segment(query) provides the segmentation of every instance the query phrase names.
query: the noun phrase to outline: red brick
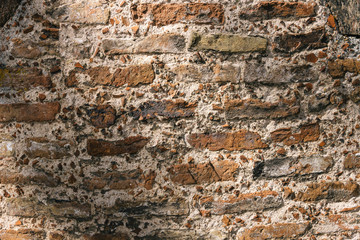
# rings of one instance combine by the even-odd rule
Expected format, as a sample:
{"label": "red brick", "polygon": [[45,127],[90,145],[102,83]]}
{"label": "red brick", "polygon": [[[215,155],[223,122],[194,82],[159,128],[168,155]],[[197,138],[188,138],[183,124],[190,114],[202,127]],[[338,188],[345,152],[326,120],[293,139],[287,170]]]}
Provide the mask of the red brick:
{"label": "red brick", "polygon": [[289,53],[298,52],[307,49],[316,49],[328,46],[327,45],[327,40],[323,26],[322,28],[313,29],[311,32],[307,33],[296,34],[292,34],[286,33],[275,37],[275,42],[274,49],[280,52]]}
{"label": "red brick", "polygon": [[178,99],[174,101],[169,100],[157,101],[149,101],[142,104],[137,108],[131,108],[129,115],[138,120],[143,120],[156,118],[157,116],[165,119],[169,119],[186,117],[190,117],[194,115],[195,111],[196,104],[189,103],[181,99]]}
{"label": "red brick", "polygon": [[148,142],[148,138],[140,136],[134,136],[126,138],[124,140],[114,141],[107,141],[103,140],[89,139],[87,143],[87,150],[89,155],[94,156],[100,157],[101,156],[112,156],[127,153],[131,154],[139,152]]}
{"label": "red brick", "polygon": [[271,137],[274,142],[282,142],[286,145],[290,145],[297,144],[304,142],[312,142],[318,140],[320,136],[320,127],[318,123],[313,123],[315,124],[308,124],[300,126],[300,133],[293,133],[291,129],[292,128],[285,128],[279,129],[271,133]]}
{"label": "red brick", "polygon": [[15,90],[28,90],[34,87],[39,87],[51,88],[52,84],[50,76],[45,76],[40,69],[34,68],[5,68],[0,70],[0,88],[9,88]]}
{"label": "red brick", "polygon": [[[144,64],[142,65],[135,65],[117,69],[114,73],[111,73],[109,67],[103,67],[101,66],[90,69],[84,72],[89,75],[91,79],[91,83],[94,85],[104,85],[118,87],[122,86],[126,84],[131,87],[134,87],[143,84],[148,84],[152,83],[155,78],[155,74],[151,64]],[[72,72],[69,77],[67,81],[67,86],[72,86],[77,85],[76,72]]]}
{"label": "red brick", "polygon": [[30,139],[26,139],[27,147],[26,145],[25,154],[30,158],[36,158],[59,159],[71,156],[70,151],[69,153],[71,143],[68,141],[62,140],[64,141],[49,141],[48,139],[42,138],[28,138]]}
{"label": "red brick", "polygon": [[211,162],[196,164],[185,164],[175,165],[167,169],[170,174],[170,177],[173,182],[185,185],[192,184],[196,184],[211,183],[221,181],[225,181],[234,180],[238,170],[239,165],[235,162],[226,160],[227,161],[221,161],[210,163]]}
{"label": "red brick", "polygon": [[28,240],[41,239],[45,239],[46,237],[46,232],[42,231],[44,230],[36,229],[21,229],[17,230],[0,230],[0,239],[3,240]]}
{"label": "red brick", "polygon": [[295,97],[292,99],[281,99],[277,102],[272,103],[270,102],[265,102],[258,99],[247,99],[243,100],[237,99],[233,100],[229,100],[224,103],[224,108],[227,119],[277,119],[289,117],[297,115],[300,111],[300,107],[296,98]]}
{"label": "red brick", "polygon": [[290,2],[272,1],[264,1],[266,2],[261,2],[252,7],[246,9],[240,12],[240,18],[246,20],[255,21],[266,20],[274,18],[288,19],[291,18],[299,18],[310,17],[315,15],[315,10],[316,4],[314,3]]}
{"label": "red brick", "polygon": [[360,191],[359,185],[355,182],[341,182],[337,181],[335,182],[331,182],[311,183],[307,185],[307,190],[298,192],[296,196],[295,200],[300,201],[308,202],[317,201],[322,199],[326,199],[331,202],[338,202],[348,200],[353,197],[359,196]]}
{"label": "red brick", "polygon": [[111,85],[117,87],[127,84],[128,86],[133,87],[143,84],[148,84],[152,83],[155,78],[155,74],[153,69],[151,65],[149,64],[145,64],[143,65],[129,66],[129,67],[118,69],[115,71],[113,77],[114,77]]}
{"label": "red brick", "polygon": [[25,122],[36,122],[53,121],[56,115],[60,110],[60,104],[57,102],[52,102],[48,103],[40,103],[28,104],[24,103],[8,104],[0,104],[0,122],[8,122],[12,121]]}
{"label": "red brick", "polygon": [[152,24],[158,26],[162,26],[177,23],[185,23],[208,24],[224,24],[224,7],[220,4],[192,3],[181,3],[179,4],[135,4],[131,6],[131,12],[133,20],[138,23],[144,22],[147,17],[151,15]]}
{"label": "red brick", "polygon": [[238,239],[241,240],[253,240],[274,239],[281,239],[292,239],[297,237],[305,233],[309,226],[309,224],[307,223],[277,223],[277,224],[261,226],[257,226],[249,229],[247,229],[240,235]]}
{"label": "red brick", "polygon": [[229,151],[248,150],[267,148],[269,146],[262,142],[260,135],[254,132],[249,131],[245,130],[241,130],[237,132],[227,133],[202,134],[190,134],[187,139],[188,143],[192,146],[196,148],[203,149],[207,148],[211,151],[216,151],[224,149]]}

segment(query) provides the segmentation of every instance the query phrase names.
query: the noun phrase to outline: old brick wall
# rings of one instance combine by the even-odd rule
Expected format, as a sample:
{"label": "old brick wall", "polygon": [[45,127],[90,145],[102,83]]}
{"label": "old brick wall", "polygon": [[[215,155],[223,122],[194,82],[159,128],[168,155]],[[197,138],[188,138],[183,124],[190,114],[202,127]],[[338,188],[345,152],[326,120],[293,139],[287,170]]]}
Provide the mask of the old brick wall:
{"label": "old brick wall", "polygon": [[3,14],[0,35],[0,239],[48,239],[55,240],[70,239],[93,240],[146,239],[360,239],[360,154],[359,149],[360,109],[359,10],[358,1],[320,0],[287,1],[213,0],[192,1],[168,0],[23,0],[18,8],[2,3],[0,13],[7,8],[14,12],[11,18]]}

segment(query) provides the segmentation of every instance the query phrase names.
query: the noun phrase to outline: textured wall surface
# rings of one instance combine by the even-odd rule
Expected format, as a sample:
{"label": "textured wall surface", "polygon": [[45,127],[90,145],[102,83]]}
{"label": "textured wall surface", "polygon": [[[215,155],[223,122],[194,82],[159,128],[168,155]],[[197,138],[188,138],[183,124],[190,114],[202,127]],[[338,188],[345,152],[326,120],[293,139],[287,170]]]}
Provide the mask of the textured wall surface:
{"label": "textured wall surface", "polygon": [[346,7],[346,1],[303,0],[299,1],[223,0],[184,1],[173,0],[25,0],[0,30],[0,240],[65,239],[98,240],[141,239],[360,239],[360,156],[359,147],[360,125],[360,55],[357,20],[360,15],[356,0]]}

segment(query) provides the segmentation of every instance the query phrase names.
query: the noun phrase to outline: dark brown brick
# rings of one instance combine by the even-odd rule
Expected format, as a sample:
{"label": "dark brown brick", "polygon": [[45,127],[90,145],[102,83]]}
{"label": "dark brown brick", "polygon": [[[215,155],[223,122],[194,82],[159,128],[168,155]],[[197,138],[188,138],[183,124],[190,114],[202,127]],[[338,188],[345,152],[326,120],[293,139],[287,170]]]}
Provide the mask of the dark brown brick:
{"label": "dark brown brick", "polygon": [[258,192],[245,194],[241,194],[237,196],[230,196],[225,200],[221,199],[214,201],[210,199],[204,201],[200,201],[200,206],[204,207],[211,210],[211,213],[216,215],[229,214],[241,213],[249,211],[261,211],[267,209],[276,208],[281,207],[283,203],[282,199],[277,192],[271,191],[264,191]]}
{"label": "dark brown brick", "polygon": [[342,59],[330,60],[328,63],[328,71],[330,75],[334,78],[340,78],[344,77],[346,72],[348,72],[358,74],[360,73],[360,61],[350,58],[346,58],[348,59]]}
{"label": "dark brown brick", "polygon": [[262,142],[260,135],[254,132],[249,131],[245,130],[241,130],[237,132],[227,133],[202,134],[190,134],[187,139],[188,143],[192,146],[196,148],[203,149],[207,148],[211,151],[217,151],[222,149],[232,151],[245,150],[249,150],[266,148],[269,146]]}
{"label": "dark brown brick", "polygon": [[139,152],[148,142],[148,138],[140,136],[134,136],[126,138],[124,140],[114,141],[107,141],[103,140],[89,139],[87,143],[87,150],[89,155],[94,156],[100,157],[101,156],[112,156],[127,153],[131,154]]}
{"label": "dark brown brick", "polygon": [[51,88],[52,84],[50,76],[45,76],[40,69],[34,68],[0,68],[0,88],[8,88],[11,90],[28,90],[34,87],[39,87]]}
{"label": "dark brown brick", "polygon": [[91,215],[91,208],[90,204],[81,204],[77,202],[59,201],[48,201],[47,204],[43,204],[43,203],[34,198],[22,198],[11,198],[6,200],[6,207],[8,215],[13,216],[31,217],[35,217],[47,215],[60,217],[79,218],[89,218]]}
{"label": "dark brown brick", "polygon": [[3,240],[29,240],[42,239],[46,239],[46,232],[42,230],[38,229],[20,229],[16,230],[0,230],[0,239]]}
{"label": "dark brown brick", "polygon": [[38,45],[33,42],[29,40],[22,42],[17,42],[15,43],[13,49],[12,47],[11,53],[14,57],[18,58],[35,59],[36,59],[41,56],[42,53],[38,47]]}
{"label": "dark brown brick", "polygon": [[315,11],[316,3],[289,2],[273,1],[264,1],[266,2],[261,2],[252,7],[250,7],[240,12],[240,19],[252,21],[269,20],[267,19],[278,18],[284,19],[295,18],[301,18],[315,16]]}
{"label": "dark brown brick", "polygon": [[295,97],[291,99],[281,99],[277,102],[272,103],[270,102],[265,102],[258,99],[247,99],[243,100],[237,99],[233,100],[229,100],[224,103],[224,108],[227,119],[277,119],[295,116],[300,113],[300,107],[296,98]]}
{"label": "dark brown brick", "polygon": [[129,114],[131,116],[135,119],[140,120],[152,119],[158,116],[167,119],[179,118],[190,117],[194,115],[195,111],[196,104],[187,102],[181,99],[178,99],[174,101],[169,100],[157,101],[149,101],[142,104],[137,108],[132,108]]}
{"label": "dark brown brick", "polygon": [[40,103],[28,104],[24,103],[10,104],[0,104],[0,122],[8,122],[12,121],[25,122],[36,122],[53,121],[56,115],[60,110],[60,104],[57,102],[52,102],[48,103]]}
{"label": "dark brown brick", "polygon": [[84,235],[84,240],[127,240],[131,239],[129,235],[125,233],[116,233],[112,234],[96,234],[89,236],[91,235]]}
{"label": "dark brown brick", "polygon": [[152,16],[152,24],[158,26],[162,26],[177,23],[185,23],[208,24],[224,24],[224,7],[220,4],[194,3],[181,3],[179,4],[135,4],[131,6],[131,11],[132,17],[135,22],[140,23],[144,21],[148,16]]}
{"label": "dark brown brick", "polygon": [[282,142],[286,145],[290,145],[297,144],[305,142],[310,142],[318,140],[320,136],[320,127],[318,123],[313,123],[315,124],[308,124],[300,126],[300,133],[293,133],[291,129],[292,128],[285,128],[279,129],[271,133],[271,137],[274,142]]}
{"label": "dark brown brick", "polygon": [[307,49],[316,49],[328,46],[327,45],[327,39],[325,33],[324,28],[317,28],[308,33],[300,34],[292,34],[286,33],[275,37],[275,44],[274,49],[280,52],[289,53],[298,52]]}
{"label": "dark brown brick", "polygon": [[306,191],[297,192],[295,200],[300,201],[308,202],[317,201],[322,199],[326,199],[331,202],[337,202],[346,201],[353,197],[359,196],[360,191],[359,185],[355,182],[341,182],[338,181],[334,182],[309,183]]}
{"label": "dark brown brick", "polygon": [[16,10],[21,2],[21,0],[4,0],[0,2],[0,27],[4,26],[7,21],[13,16]]}
{"label": "dark brown brick", "polygon": [[108,105],[100,105],[96,107],[87,111],[90,118],[90,122],[96,127],[101,128],[107,128],[111,126],[115,123],[116,117],[116,111],[112,106]]}
{"label": "dark brown brick", "polygon": [[359,154],[348,154],[345,159],[344,162],[344,167],[345,169],[349,169],[360,168],[360,158]]}
{"label": "dark brown brick", "polygon": [[310,225],[307,223],[278,223],[276,224],[270,225],[256,226],[249,229],[247,229],[242,233],[240,235],[238,239],[241,240],[252,240],[275,239],[294,239],[304,234]]}
{"label": "dark brown brick", "polygon": [[0,172],[0,183],[3,184],[11,184],[24,186],[25,185],[44,185],[50,187],[55,187],[58,185],[59,181],[52,176],[46,173],[30,168],[25,168],[20,172],[15,172],[8,169],[1,169]]}
{"label": "dark brown brick", "polygon": [[71,156],[70,152],[69,152],[71,144],[69,141],[49,141],[48,139],[42,138],[31,138],[26,140],[27,146],[26,144],[25,154],[30,158],[36,158],[59,159]]}

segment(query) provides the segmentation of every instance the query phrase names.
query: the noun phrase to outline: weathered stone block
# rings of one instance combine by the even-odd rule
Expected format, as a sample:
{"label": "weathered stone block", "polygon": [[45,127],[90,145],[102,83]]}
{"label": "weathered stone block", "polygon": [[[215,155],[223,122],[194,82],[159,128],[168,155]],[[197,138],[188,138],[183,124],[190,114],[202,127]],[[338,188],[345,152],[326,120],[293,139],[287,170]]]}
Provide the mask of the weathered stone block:
{"label": "weathered stone block", "polygon": [[191,37],[189,50],[198,51],[208,50],[212,50],[222,52],[240,53],[255,52],[262,52],[266,51],[267,45],[267,39],[260,37],[255,37],[238,35],[222,34],[207,34],[193,33]]}

